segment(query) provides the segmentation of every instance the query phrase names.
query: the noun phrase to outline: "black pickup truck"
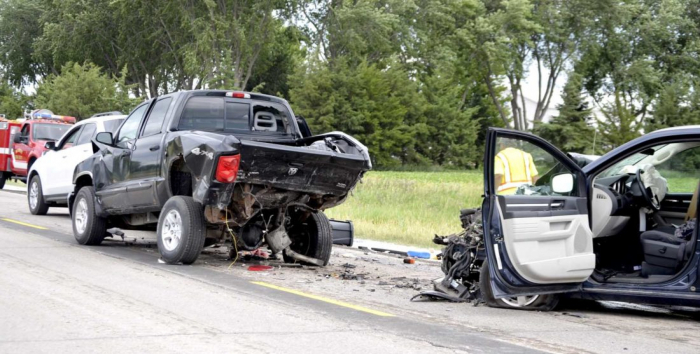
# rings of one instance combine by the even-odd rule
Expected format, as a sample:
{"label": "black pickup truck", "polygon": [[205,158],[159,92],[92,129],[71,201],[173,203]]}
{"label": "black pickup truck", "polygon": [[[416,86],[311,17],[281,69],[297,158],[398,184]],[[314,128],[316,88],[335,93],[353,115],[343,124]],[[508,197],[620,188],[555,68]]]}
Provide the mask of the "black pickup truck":
{"label": "black pickup truck", "polygon": [[94,155],[78,165],[74,173],[74,191],[68,198],[75,237],[80,244],[99,245],[108,234],[106,230],[111,226],[142,228],[157,225],[158,247],[164,262],[188,264],[194,262],[205,245],[230,241],[232,252],[257,249],[265,244],[275,253],[282,253],[285,260],[324,266],[329,260],[332,244],[331,226],[323,211],[344,202],[350,192],[372,166],[367,148],[351,136],[338,132],[312,136],[303,118],[295,117],[288,103],[279,97],[236,91],[201,90],[177,92],[151,99],[135,108],[115,133],[99,133],[93,141]]}

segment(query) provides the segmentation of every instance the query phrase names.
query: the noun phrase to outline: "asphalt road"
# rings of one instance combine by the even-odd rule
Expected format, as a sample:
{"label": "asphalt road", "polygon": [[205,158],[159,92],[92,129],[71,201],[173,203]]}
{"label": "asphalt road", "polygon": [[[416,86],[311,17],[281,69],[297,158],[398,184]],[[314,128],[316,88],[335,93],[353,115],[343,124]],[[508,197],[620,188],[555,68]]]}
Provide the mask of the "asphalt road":
{"label": "asphalt road", "polygon": [[[0,353],[37,352],[230,352],[239,351],[281,353],[311,352],[338,353],[489,352],[509,353],[543,352],[657,353],[661,352],[698,353],[699,313],[692,309],[669,309],[612,303],[572,303],[558,311],[543,313],[494,309],[466,304],[434,303],[412,303],[407,300],[416,291],[335,279],[319,269],[278,269],[273,272],[247,272],[245,267],[226,267],[230,262],[214,251],[204,255],[193,266],[174,266],[159,263],[152,232],[127,232],[134,243],[106,242],[100,247],[79,246],[74,240],[66,209],[51,208],[48,216],[37,217],[29,214],[24,195],[2,191],[0,195]],[[425,264],[414,266],[400,264],[394,259],[362,255],[356,251],[341,248],[343,254],[335,253],[330,269],[338,269],[350,259],[362,268],[384,276],[390,272],[428,279],[436,274],[435,265]]]}

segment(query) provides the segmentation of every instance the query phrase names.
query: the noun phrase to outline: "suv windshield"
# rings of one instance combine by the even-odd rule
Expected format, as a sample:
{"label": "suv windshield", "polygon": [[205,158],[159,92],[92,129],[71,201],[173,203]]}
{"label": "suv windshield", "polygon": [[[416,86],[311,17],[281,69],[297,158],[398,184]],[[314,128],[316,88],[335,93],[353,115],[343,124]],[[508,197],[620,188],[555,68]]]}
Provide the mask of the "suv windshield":
{"label": "suv windshield", "polygon": [[109,132],[114,133],[124,120],[125,119],[114,119],[112,120],[108,120],[103,122],[104,126],[106,132]]}
{"label": "suv windshield", "polygon": [[44,124],[34,124],[33,131],[33,140],[44,140],[55,141],[61,138],[71,127],[71,125],[63,124],[53,124],[48,123]]}
{"label": "suv windshield", "polygon": [[235,100],[222,97],[202,96],[195,96],[188,100],[178,125],[178,130],[198,130],[220,132],[230,132],[249,133],[254,130],[256,135],[287,135],[292,134],[292,128],[290,124],[291,115],[284,105],[274,102],[251,100]]}

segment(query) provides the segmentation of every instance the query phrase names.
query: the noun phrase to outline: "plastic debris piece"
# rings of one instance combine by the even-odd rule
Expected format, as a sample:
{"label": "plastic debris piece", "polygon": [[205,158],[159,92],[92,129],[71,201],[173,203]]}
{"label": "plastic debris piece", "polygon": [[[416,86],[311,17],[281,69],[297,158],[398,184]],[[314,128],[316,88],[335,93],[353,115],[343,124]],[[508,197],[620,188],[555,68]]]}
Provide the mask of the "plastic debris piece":
{"label": "plastic debris piece", "polygon": [[248,267],[249,272],[250,271],[266,271],[271,270],[275,267],[264,265],[252,265]]}
{"label": "plastic debris piece", "polygon": [[407,252],[407,253],[409,257],[426,259],[430,259],[431,258],[431,254],[428,252],[410,251]]}
{"label": "plastic debris piece", "polygon": [[411,258],[404,258],[403,263],[410,264],[415,264],[415,259]]}

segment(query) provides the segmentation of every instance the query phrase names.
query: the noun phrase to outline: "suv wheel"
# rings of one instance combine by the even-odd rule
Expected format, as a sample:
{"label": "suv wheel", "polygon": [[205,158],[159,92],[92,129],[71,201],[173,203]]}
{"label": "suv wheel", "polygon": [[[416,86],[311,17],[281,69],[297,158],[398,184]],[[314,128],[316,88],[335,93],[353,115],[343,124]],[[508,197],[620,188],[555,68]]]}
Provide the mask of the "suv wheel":
{"label": "suv wheel", "polygon": [[43,191],[40,178],[38,174],[33,176],[29,184],[28,189],[28,203],[30,211],[33,215],[45,215],[49,208],[43,197]]}
{"label": "suv wheel", "polygon": [[[322,211],[312,212],[307,216],[305,220],[301,220],[308,212],[305,210],[301,209],[296,211],[289,210],[291,221],[287,228],[287,232],[292,240],[291,249],[300,254],[322,260],[324,266],[328,264],[331,255],[332,247],[332,231],[330,223],[327,217]],[[294,263],[296,260],[283,254],[285,263]]]}
{"label": "suv wheel", "polygon": [[490,283],[490,275],[488,262],[484,261],[480,271],[480,276],[479,283],[482,299],[488,306],[493,307],[506,308],[522,310],[528,310],[549,311],[554,309],[557,305],[559,301],[559,297],[555,294],[536,295],[501,298],[494,298]]}
{"label": "suv wheel", "polygon": [[95,194],[92,186],[85,186],[80,189],[76,196],[72,211],[72,220],[74,236],[79,244],[86,245],[100,245],[106,235],[106,231],[107,219],[97,215],[95,209]]}
{"label": "suv wheel", "polygon": [[196,261],[204,246],[206,232],[202,205],[190,197],[180,196],[172,196],[165,204],[160,215],[157,230],[157,242],[159,251],[163,260],[170,264],[190,264]]}

